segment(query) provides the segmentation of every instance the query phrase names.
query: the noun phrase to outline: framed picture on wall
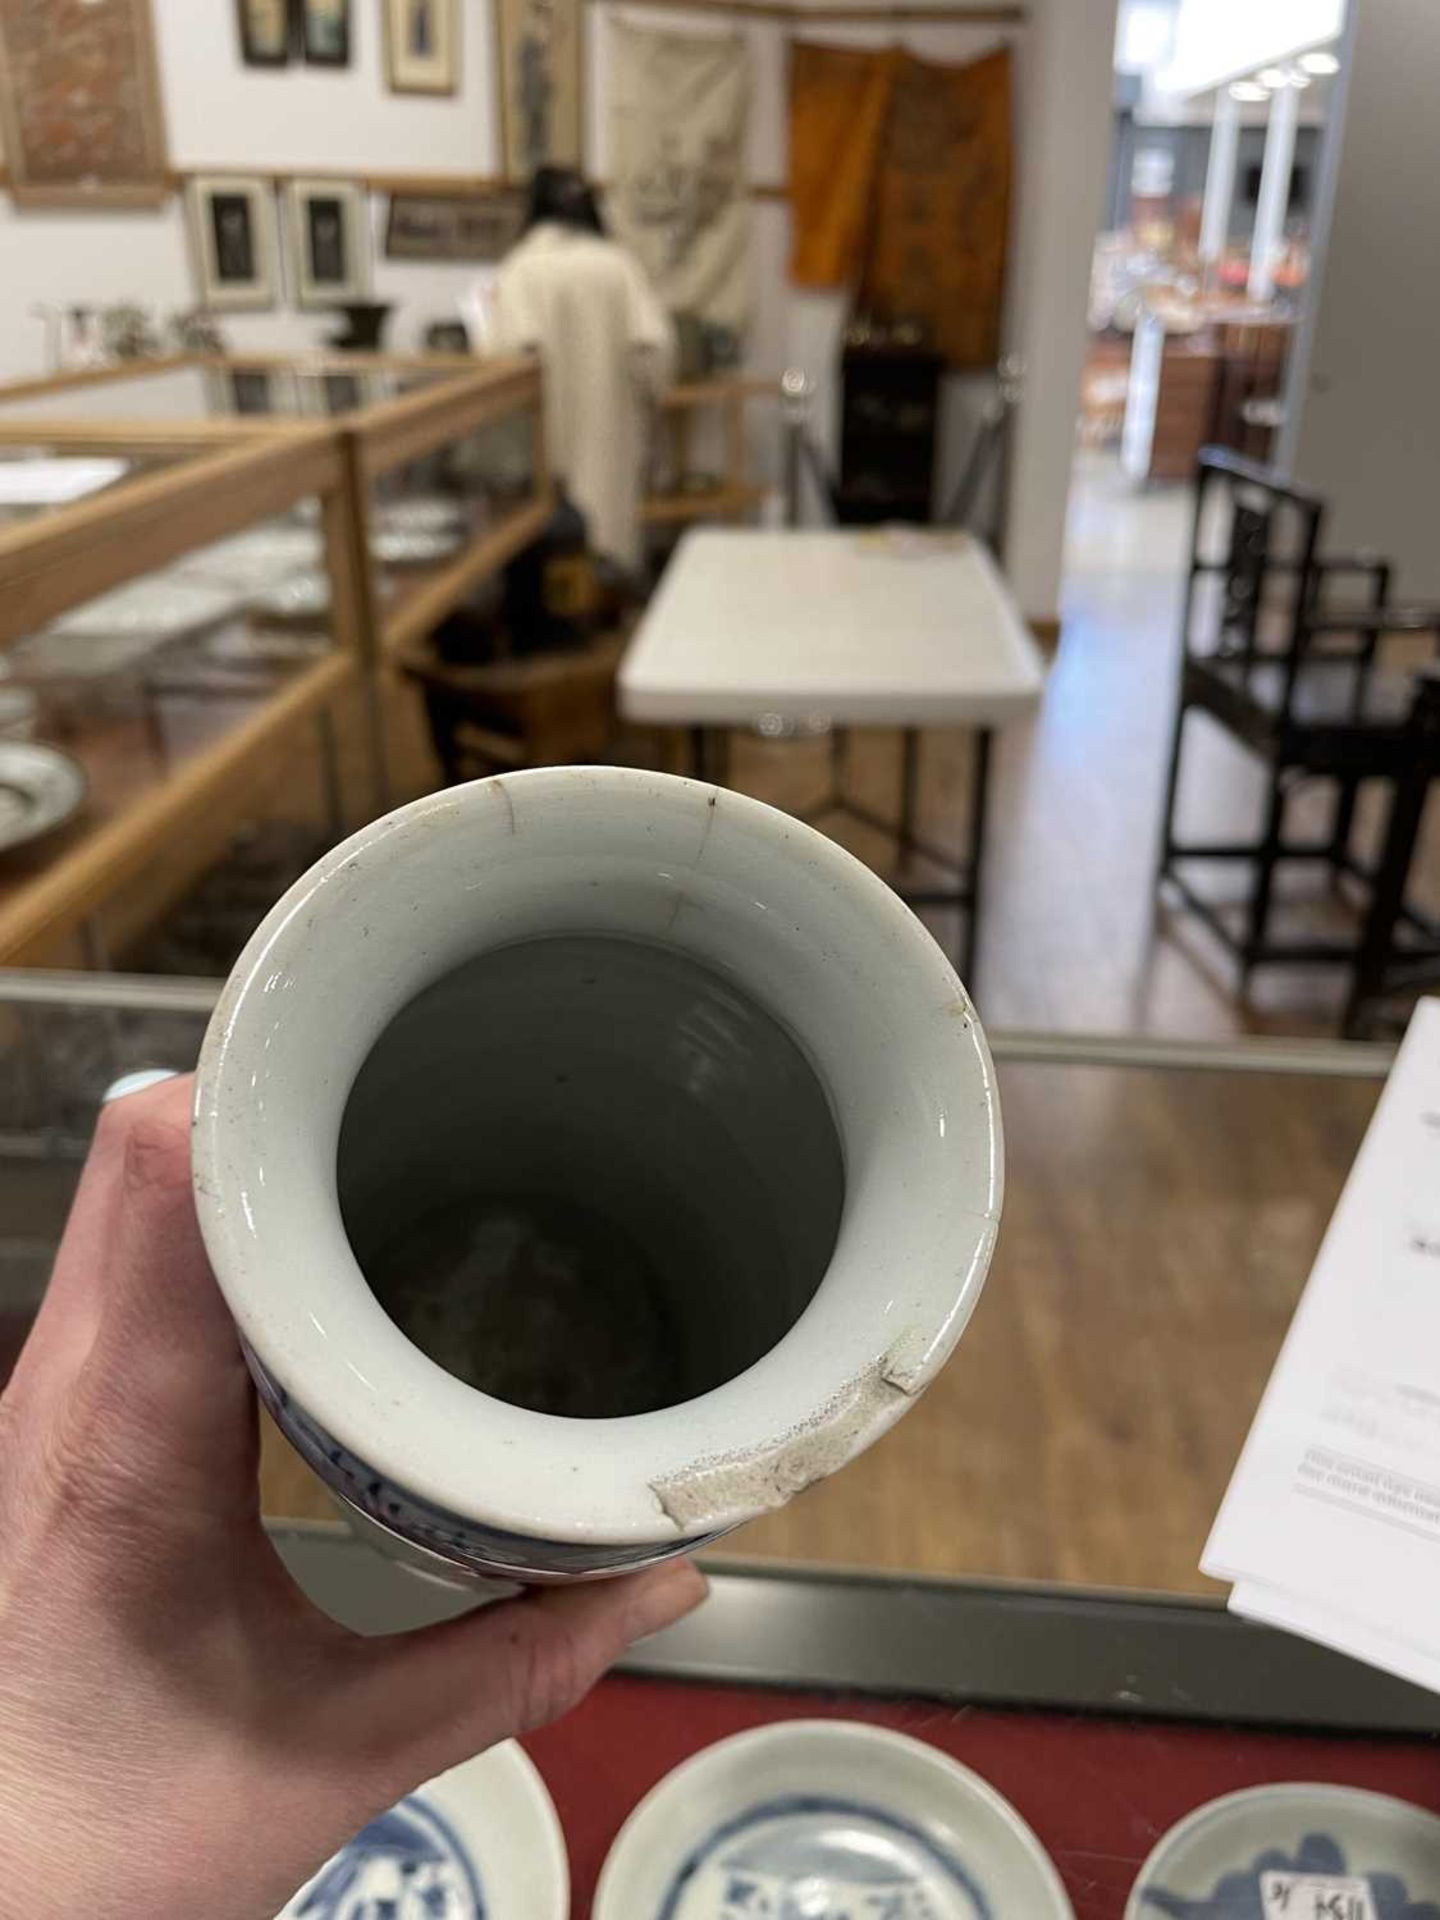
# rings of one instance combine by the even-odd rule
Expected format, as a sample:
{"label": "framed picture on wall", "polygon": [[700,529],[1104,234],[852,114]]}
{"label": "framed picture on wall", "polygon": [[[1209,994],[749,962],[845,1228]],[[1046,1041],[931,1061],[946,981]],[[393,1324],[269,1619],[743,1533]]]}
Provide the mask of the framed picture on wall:
{"label": "framed picture on wall", "polygon": [[512,182],[526,179],[540,164],[583,165],[582,0],[494,0],[504,173]]}
{"label": "framed picture on wall", "polygon": [[108,0],[104,6],[65,8],[63,31],[58,30],[54,0],[0,0],[0,142],[15,203],[38,206],[136,206],[160,204],[171,190],[150,0]]}
{"label": "framed picture on wall", "polygon": [[272,186],[261,178],[226,175],[199,175],[192,177],[187,190],[188,215],[199,305],[213,310],[262,309],[275,305],[278,287],[275,206]]}
{"label": "framed picture on wall", "polygon": [[346,68],[350,63],[350,0],[299,0],[299,20],[300,42],[306,63]]}
{"label": "framed picture on wall", "polygon": [[459,85],[460,23],[458,0],[383,0],[387,78],[393,92],[454,93]]}
{"label": "framed picture on wall", "polygon": [[384,248],[386,258],[394,260],[493,263],[502,259],[521,235],[526,208],[525,196],[520,190],[499,189],[482,195],[467,196],[394,193],[389,199]]}
{"label": "framed picture on wall", "polygon": [[321,179],[294,179],[285,186],[288,240],[294,298],[301,308],[328,307],[365,298],[370,284],[370,245],[368,195],[360,185]]}
{"label": "framed picture on wall", "polygon": [[279,67],[288,64],[291,44],[290,0],[235,0],[240,52],[244,63],[250,66]]}

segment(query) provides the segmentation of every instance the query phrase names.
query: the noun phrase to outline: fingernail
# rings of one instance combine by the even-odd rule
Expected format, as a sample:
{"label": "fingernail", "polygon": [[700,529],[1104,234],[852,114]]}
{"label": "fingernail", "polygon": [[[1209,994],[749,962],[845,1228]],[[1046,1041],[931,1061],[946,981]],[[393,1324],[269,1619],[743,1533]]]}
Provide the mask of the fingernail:
{"label": "fingernail", "polygon": [[111,1084],[102,1096],[100,1104],[106,1104],[177,1076],[173,1069],[147,1069],[125,1074]]}
{"label": "fingernail", "polygon": [[660,1631],[673,1624],[700,1605],[709,1594],[708,1582],[693,1562],[681,1558],[642,1577],[632,1601],[629,1623],[632,1638],[638,1639]]}

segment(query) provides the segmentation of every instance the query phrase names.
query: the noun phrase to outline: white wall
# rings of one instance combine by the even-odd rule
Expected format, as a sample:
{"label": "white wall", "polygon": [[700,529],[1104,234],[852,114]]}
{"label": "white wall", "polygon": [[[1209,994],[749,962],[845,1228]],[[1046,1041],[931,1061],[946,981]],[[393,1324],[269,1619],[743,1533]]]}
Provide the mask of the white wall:
{"label": "white wall", "polygon": [[[1054,613],[1091,244],[1099,213],[1109,126],[1109,70],[1116,0],[1032,0],[1032,24],[1016,33],[1018,185],[1006,334],[1030,366],[1013,488],[1014,569],[1025,611],[1042,618]],[[462,0],[462,87],[453,99],[392,95],[384,87],[380,5],[356,0],[351,68],[246,69],[238,58],[232,0],[153,0],[172,163],[179,170],[248,166],[493,174],[499,170],[490,0]],[[0,379],[44,370],[44,331],[31,306],[134,299],[167,312],[194,302],[183,206],[178,200],[144,213],[20,212],[0,193]],[[752,366],[765,372],[802,364],[818,381],[827,439],[844,299],[792,290],[786,280],[790,216],[782,200],[754,203]],[[451,314],[475,267],[392,263],[382,257],[384,201],[375,197],[374,297],[396,302],[389,339],[396,348],[418,344],[424,322]],[[756,83],[748,167],[752,183],[778,185],[785,178],[785,35],[779,23],[748,20]],[[1002,36],[996,29],[945,23],[887,26],[825,22],[812,36],[828,43],[904,44],[924,57],[960,63],[990,50]],[[589,165],[603,179],[607,170],[605,25],[624,0],[601,0],[586,9]],[[225,316],[226,333],[241,347],[287,349],[323,339],[334,317],[281,311]],[[942,462],[942,487],[964,459],[975,383],[950,382]],[[644,8],[635,19],[703,33],[724,30],[724,18]]]}
{"label": "white wall", "polygon": [[1053,619],[1059,610],[1061,561],[1081,376],[1088,336],[1087,309],[1091,258],[1103,204],[1111,125],[1112,61],[1117,0],[1031,0],[1032,20],[1020,191],[1020,229],[1011,294],[1012,342],[1025,363],[1024,391],[1013,458],[1007,569],[1023,610],[1032,619]]}
{"label": "white wall", "polygon": [[1433,349],[1440,310],[1440,252],[1432,236],[1436,181],[1440,179],[1440,121],[1433,108],[1433,76],[1440,71],[1440,10],[1432,0],[1352,0],[1346,45],[1341,48],[1346,83],[1335,116],[1328,233],[1322,204],[1319,223],[1323,238],[1318,287],[1312,282],[1308,321],[1297,348],[1287,403],[1289,426],[1280,459],[1299,482],[1321,493],[1331,505],[1326,542],[1334,551],[1368,545],[1396,557],[1399,591],[1405,598],[1440,599],[1440,395]]}
{"label": "white wall", "polygon": [[[342,71],[294,64],[282,70],[247,68],[239,61],[232,0],[152,0],[171,159],[177,170],[248,166],[490,174],[497,170],[489,0],[463,0],[461,88],[453,98],[390,94],[384,85],[381,7],[361,0],[352,7],[352,66]],[[130,298],[168,312],[195,300],[183,207],[177,198],[155,212],[98,215],[66,211],[19,211],[0,193],[0,378],[44,370],[44,328],[28,311],[35,303],[103,303]],[[474,268],[386,262],[379,244],[384,203],[376,200],[375,298],[397,301],[392,344],[415,344],[422,321],[449,315]],[[226,331],[240,347],[283,349],[319,341],[335,324],[334,316],[282,310],[226,316]]]}

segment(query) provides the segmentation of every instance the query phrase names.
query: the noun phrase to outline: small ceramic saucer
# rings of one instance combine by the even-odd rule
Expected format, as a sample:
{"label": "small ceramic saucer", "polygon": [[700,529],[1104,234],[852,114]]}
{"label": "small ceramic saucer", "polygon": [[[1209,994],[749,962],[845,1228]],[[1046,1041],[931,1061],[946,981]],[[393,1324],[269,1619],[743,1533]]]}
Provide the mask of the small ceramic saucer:
{"label": "small ceramic saucer", "polygon": [[447,496],[421,496],[397,501],[381,509],[376,518],[377,524],[386,531],[451,533],[459,529],[465,512],[460,501]]}
{"label": "small ceramic saucer", "polygon": [[1010,1920],[1073,1920],[1072,1909],[1050,1858],[1015,1809],[980,1777],[921,1741],[866,1724],[822,1720],[786,1722],[737,1735],[705,1749],[664,1778],[633,1812],[610,1851],[597,1890],[593,1920]]}
{"label": "small ceramic saucer", "polygon": [[86,773],[77,761],[52,747],[28,741],[9,739],[0,741],[0,852],[25,844],[57,828],[74,815],[84,802],[87,789]]}
{"label": "small ceramic saucer", "polygon": [[1219,1798],[1198,1808],[1164,1835],[1143,1866],[1126,1906],[1125,1920],[1319,1920],[1429,1920],[1440,1904],[1440,1818],[1395,1798],[1322,1783],[1255,1787]]}
{"label": "small ceramic saucer", "polygon": [[522,1749],[511,1740],[432,1780],[374,1820],[294,1895],[277,1920],[349,1920],[372,1914],[402,1920],[567,1920],[569,1897],[567,1853],[554,1805],[537,1770]]}
{"label": "small ceramic saucer", "polygon": [[430,565],[452,554],[462,542],[458,527],[449,530],[397,528],[392,529],[381,527],[372,532],[369,542],[369,551],[377,564],[397,567]]}

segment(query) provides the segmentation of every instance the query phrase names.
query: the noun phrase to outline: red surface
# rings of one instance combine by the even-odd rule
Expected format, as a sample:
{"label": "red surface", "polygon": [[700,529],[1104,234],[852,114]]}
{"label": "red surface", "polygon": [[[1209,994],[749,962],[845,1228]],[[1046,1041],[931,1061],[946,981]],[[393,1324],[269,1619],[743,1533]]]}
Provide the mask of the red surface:
{"label": "red surface", "polygon": [[1226,1792],[1271,1781],[1317,1780],[1371,1788],[1440,1812],[1440,1745],[1426,1741],[1320,1737],[940,1706],[933,1704],[611,1678],[561,1724],[528,1738],[525,1744],[547,1780],[566,1833],[572,1867],[574,1920],[589,1915],[596,1878],[614,1836],[640,1798],[675,1764],[721,1737],[786,1718],[837,1717],[882,1724],[926,1740],[982,1774],[1016,1806],[1055,1858],[1080,1920],[1119,1920],[1136,1872],[1159,1835],[1195,1806]]}

